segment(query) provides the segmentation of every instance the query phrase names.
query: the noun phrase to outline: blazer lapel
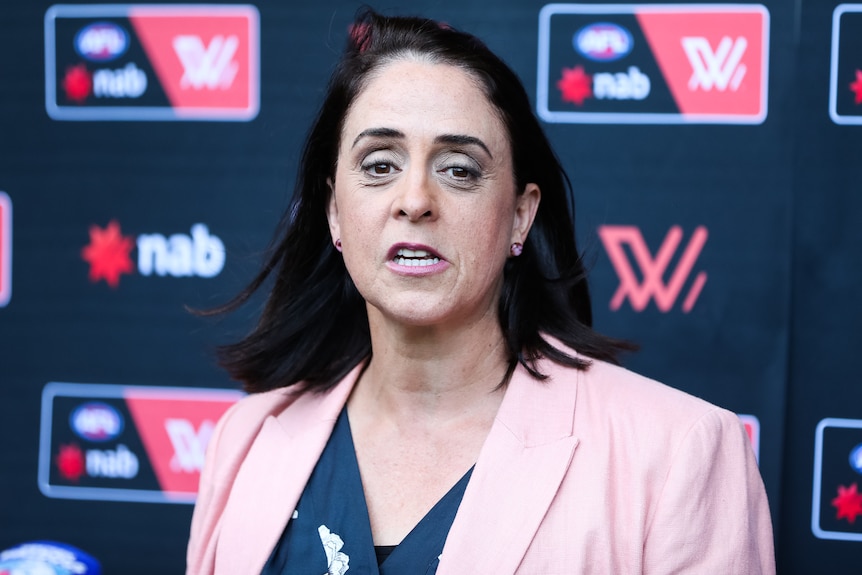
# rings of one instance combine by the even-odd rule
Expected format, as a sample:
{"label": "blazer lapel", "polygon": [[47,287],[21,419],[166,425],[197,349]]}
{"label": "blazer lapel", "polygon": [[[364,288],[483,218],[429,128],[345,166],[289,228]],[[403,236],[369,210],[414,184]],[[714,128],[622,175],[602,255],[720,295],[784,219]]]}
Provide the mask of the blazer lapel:
{"label": "blazer lapel", "polygon": [[[527,372],[519,367],[513,375],[495,421],[479,456],[473,474],[447,538],[438,569],[438,575],[462,573],[515,573],[560,485],[570,465],[578,440],[573,435],[574,412],[577,393],[577,382],[571,376],[562,381],[554,381],[552,377],[543,382],[534,380]],[[552,374],[562,372],[546,362],[543,368]]]}
{"label": "blazer lapel", "polygon": [[238,473],[224,512],[215,563],[215,572],[227,574],[244,573],[260,573],[297,505],[302,492],[330,436],[338,415],[345,404],[362,368],[361,363],[333,389],[323,394],[307,392],[301,395],[281,414],[266,418]]}

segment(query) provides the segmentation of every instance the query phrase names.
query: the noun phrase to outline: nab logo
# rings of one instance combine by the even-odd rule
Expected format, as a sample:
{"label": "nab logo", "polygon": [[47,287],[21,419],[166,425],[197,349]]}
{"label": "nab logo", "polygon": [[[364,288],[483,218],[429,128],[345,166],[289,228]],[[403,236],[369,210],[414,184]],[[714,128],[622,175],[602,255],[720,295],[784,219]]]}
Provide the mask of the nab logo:
{"label": "nab logo", "polygon": [[11,298],[12,286],[12,205],[11,200],[6,193],[0,191],[0,307],[5,307],[9,302]]}
{"label": "nab logo", "polygon": [[587,98],[594,98],[598,100],[643,100],[649,95],[651,84],[649,77],[641,72],[636,66],[629,67],[627,71],[613,74],[609,73],[597,73],[591,76],[585,73],[583,66],[577,66],[572,69],[563,69],[561,78],[556,85],[561,91],[562,99],[581,107]]}
{"label": "nab logo", "polygon": [[[206,225],[199,223],[192,225],[190,235],[174,234],[168,237],[161,234],[142,234],[135,238],[123,235],[118,222],[113,220],[104,228],[94,225],[89,228],[90,243],[81,250],[81,258],[90,265],[89,278],[93,284],[103,279],[111,288],[118,288],[122,274],[132,274],[136,266],[141,275],[146,276],[198,277],[213,278],[223,270],[225,259],[225,248],[220,238],[210,233]],[[137,245],[137,266],[132,262],[131,253]]]}
{"label": "nab logo", "polygon": [[140,468],[139,458],[123,444],[118,444],[115,450],[109,449],[102,450],[94,449],[89,449],[84,452],[78,445],[74,444],[61,445],[57,454],[53,459],[60,476],[69,481],[78,482],[82,477],[97,478],[124,479],[132,479],[136,477]]}
{"label": "nab logo", "polygon": [[[670,312],[681,294],[707,240],[709,231],[703,226],[696,228],[688,243],[683,249],[674,269],[669,271],[671,263],[679,248],[683,237],[682,229],[678,226],[671,227],[655,256],[651,254],[639,228],[635,226],[600,226],[598,232],[620,281],[619,285],[610,302],[610,310],[617,311],[627,298],[635,311],[642,312],[653,299],[661,312]],[[696,275],[683,300],[681,308],[684,313],[691,312],[707,280],[707,273],[702,271]],[[631,252],[640,274],[636,273],[626,253],[626,246]]]}
{"label": "nab logo", "polygon": [[130,62],[121,68],[113,69],[100,69],[94,72],[92,78],[92,85],[93,95],[97,98],[140,98],[147,89],[147,75],[134,64]]}
{"label": "nab logo", "polygon": [[91,449],[86,451],[86,471],[88,476],[96,478],[131,479],[136,477],[140,468],[139,457],[122,444],[118,444],[114,450],[109,449],[103,450]]}

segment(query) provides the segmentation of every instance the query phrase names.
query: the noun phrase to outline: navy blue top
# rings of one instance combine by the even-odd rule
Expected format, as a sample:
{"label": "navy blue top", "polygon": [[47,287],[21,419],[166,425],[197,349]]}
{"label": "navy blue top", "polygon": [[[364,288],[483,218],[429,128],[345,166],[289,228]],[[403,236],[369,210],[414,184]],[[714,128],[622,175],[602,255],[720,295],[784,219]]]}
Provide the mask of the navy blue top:
{"label": "navy blue top", "polygon": [[[433,575],[436,571],[445,541],[472,472],[472,467],[394,549],[378,548],[375,553],[365,498],[346,409],[342,409],[331,436],[300,498],[297,508],[262,571],[262,575],[342,575],[350,569],[350,573],[374,575],[402,575],[406,573],[421,575]],[[378,566],[378,555],[382,561]]]}

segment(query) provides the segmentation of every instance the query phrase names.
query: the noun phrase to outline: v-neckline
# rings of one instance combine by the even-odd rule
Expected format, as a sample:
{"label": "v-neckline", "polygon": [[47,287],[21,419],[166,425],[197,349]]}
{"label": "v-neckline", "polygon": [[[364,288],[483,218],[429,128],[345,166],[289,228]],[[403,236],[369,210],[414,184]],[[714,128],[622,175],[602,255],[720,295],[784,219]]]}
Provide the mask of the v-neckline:
{"label": "v-neckline", "polygon": [[432,575],[436,572],[446,541],[472,473],[472,468],[434,505],[382,562],[378,564],[364,491],[346,409],[342,408],[330,436],[301,494],[294,512],[262,571],[263,575],[281,575],[288,573],[319,575],[321,566],[329,575],[343,575],[349,568],[373,575],[400,575],[404,573]]}
{"label": "v-neckline", "polygon": [[[432,542],[441,553],[447,536],[474,467],[473,465],[423,516],[393,549],[379,566],[379,575],[386,575],[390,569],[392,574],[408,572],[397,566],[401,564],[409,565],[415,548],[421,545],[426,547]],[[347,440],[351,448],[345,451],[350,454],[347,463],[351,468],[350,472],[355,479],[352,483],[359,491],[361,503],[361,514],[364,518],[364,528],[373,545],[373,535],[371,529],[370,518],[361,477],[356,450],[346,406],[345,405],[338,419],[344,418],[343,422]],[[442,522],[446,522],[444,530],[438,527]]]}

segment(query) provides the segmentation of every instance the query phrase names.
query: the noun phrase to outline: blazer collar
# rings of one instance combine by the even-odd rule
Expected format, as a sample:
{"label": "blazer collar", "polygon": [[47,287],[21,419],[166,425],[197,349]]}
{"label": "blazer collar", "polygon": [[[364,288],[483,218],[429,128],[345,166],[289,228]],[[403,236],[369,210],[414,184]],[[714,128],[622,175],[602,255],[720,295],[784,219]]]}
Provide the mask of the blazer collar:
{"label": "blazer collar", "polygon": [[573,434],[574,418],[578,384],[582,372],[564,369],[545,360],[541,368],[551,376],[545,381],[537,381],[519,366],[513,375],[489,435],[484,444],[445,544],[438,569],[438,575],[464,573],[515,573],[571,464],[578,440]]}
{"label": "blazer collar", "polygon": [[[554,374],[563,371],[549,362],[543,362],[542,369],[551,376],[544,382],[534,380],[520,365],[514,372],[490,432],[483,446],[445,545],[438,570],[439,575],[470,572],[515,573],[570,464],[577,442],[573,430],[577,385],[574,377],[555,379]],[[215,561],[216,573],[259,573],[280,537],[327,442],[337,419],[364,367],[363,361],[328,393],[302,393],[282,414],[267,417],[238,472],[223,515]]]}
{"label": "blazer collar", "polygon": [[216,573],[260,573],[280,537],[331,434],[337,419],[364,365],[363,361],[331,390],[325,393],[301,393],[289,408],[276,416],[270,416],[265,419],[238,472],[224,512],[216,557]]}

